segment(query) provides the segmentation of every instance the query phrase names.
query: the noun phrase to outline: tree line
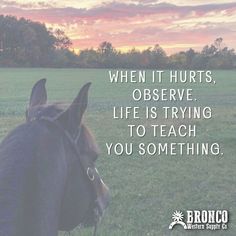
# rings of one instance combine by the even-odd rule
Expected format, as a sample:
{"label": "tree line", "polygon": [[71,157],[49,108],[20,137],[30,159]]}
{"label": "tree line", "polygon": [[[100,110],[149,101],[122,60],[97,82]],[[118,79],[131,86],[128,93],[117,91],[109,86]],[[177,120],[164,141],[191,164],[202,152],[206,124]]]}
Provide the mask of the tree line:
{"label": "tree line", "polygon": [[119,68],[166,69],[236,69],[236,55],[234,49],[228,48],[224,43],[221,37],[217,38],[212,44],[204,46],[200,52],[190,49],[186,51],[182,51],[168,56],[162,47],[158,44],[141,51],[134,48],[126,52],[122,52],[118,50],[109,42],[102,42],[97,49],[92,48],[82,50],[77,55],[72,49],[72,42],[62,30],[48,28],[43,24],[22,18],[18,19],[12,16],[6,16],[0,15],[0,67],[66,67],[89,68]]}

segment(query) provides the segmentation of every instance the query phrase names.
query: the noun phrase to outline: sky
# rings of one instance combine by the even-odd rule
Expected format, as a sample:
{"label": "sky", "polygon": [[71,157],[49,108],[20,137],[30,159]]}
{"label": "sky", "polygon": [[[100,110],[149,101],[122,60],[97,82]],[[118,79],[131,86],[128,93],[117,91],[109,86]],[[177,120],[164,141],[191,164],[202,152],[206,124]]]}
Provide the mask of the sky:
{"label": "sky", "polygon": [[134,48],[142,50],[148,47],[153,47],[156,43],[166,50],[168,54],[191,48],[199,51],[205,44],[211,44],[216,38],[221,37],[224,39],[224,43],[229,47],[236,48],[236,1],[228,0],[169,0],[164,1],[152,0],[64,0],[57,1],[52,0],[0,0],[0,14],[9,15],[13,15],[17,17],[23,17],[46,24],[47,27],[60,28],[70,37],[73,43],[73,47],[76,51],[87,48],[97,48],[100,43],[104,41],[109,41],[118,49],[124,51]]}

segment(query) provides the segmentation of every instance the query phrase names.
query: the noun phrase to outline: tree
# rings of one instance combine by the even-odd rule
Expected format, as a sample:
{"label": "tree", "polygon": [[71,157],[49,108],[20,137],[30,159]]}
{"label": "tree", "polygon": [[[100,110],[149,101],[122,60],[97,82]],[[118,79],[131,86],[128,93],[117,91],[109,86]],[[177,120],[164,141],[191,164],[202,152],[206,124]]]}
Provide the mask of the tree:
{"label": "tree", "polygon": [[101,67],[105,67],[103,68],[110,67],[116,67],[117,63],[117,61],[120,59],[117,56],[117,52],[113,46],[110,42],[104,41],[99,46],[97,52],[99,55],[99,60]]}
{"label": "tree", "polygon": [[202,54],[204,61],[205,59],[206,68],[213,69],[225,69],[234,68],[235,64],[235,53],[233,49],[230,49],[224,45],[222,36],[220,37],[215,39],[214,43],[209,46],[207,45],[204,47],[201,54]]}
{"label": "tree", "polygon": [[98,52],[103,55],[109,55],[115,53],[115,49],[110,42],[105,41],[103,42],[99,45]]}
{"label": "tree", "polygon": [[99,61],[99,53],[95,50],[92,48],[90,49],[86,49],[81,51],[79,55],[79,65],[80,67],[91,68],[91,67],[94,68],[94,67],[97,68],[100,66]]}
{"label": "tree", "polygon": [[156,44],[153,49],[152,52],[152,56],[151,67],[154,68],[159,68],[163,69],[167,67],[168,62],[168,58],[165,51],[164,50],[159,44]]}
{"label": "tree", "polygon": [[66,36],[65,32],[59,29],[57,29],[53,32],[52,32],[56,39],[55,43],[55,47],[58,49],[67,49],[71,47],[72,45],[72,43],[70,39]]}
{"label": "tree", "polygon": [[176,53],[172,55],[168,56],[163,48],[158,43],[152,47],[148,47],[141,51],[134,48],[126,52],[117,51],[111,42],[105,41],[100,44],[97,50],[92,48],[81,50],[79,56],[71,50],[72,42],[62,29],[49,29],[43,24],[22,18],[18,19],[16,17],[0,15],[0,66],[11,67],[15,66],[24,67],[60,67],[115,68],[125,68],[129,69],[133,68],[140,69],[218,69],[229,69],[236,68],[236,57],[234,49],[229,48],[224,44],[222,36],[217,38],[209,45],[204,46],[201,52],[197,52],[190,48],[189,50]]}
{"label": "tree", "polygon": [[[23,18],[18,19],[12,16],[0,16],[0,66],[14,66],[37,67],[44,67],[55,66],[55,62],[61,61],[61,59],[65,57],[65,61],[70,61],[70,63],[63,63],[69,65],[74,65],[77,58],[76,54],[72,57],[68,49],[71,45],[71,41],[65,34],[62,30],[56,30],[55,34],[51,31],[47,29],[45,25],[40,23],[27,20]],[[60,60],[56,60],[55,56],[56,57],[60,57]],[[63,52],[58,53],[60,49]],[[62,58],[62,53],[64,55]]]}
{"label": "tree", "polygon": [[220,38],[215,39],[214,44],[215,47],[218,52],[220,52],[222,49],[223,38],[222,37],[218,37]]}
{"label": "tree", "polygon": [[174,54],[170,56],[170,66],[171,68],[180,69],[187,69],[187,57],[185,52],[180,52],[175,54]]}

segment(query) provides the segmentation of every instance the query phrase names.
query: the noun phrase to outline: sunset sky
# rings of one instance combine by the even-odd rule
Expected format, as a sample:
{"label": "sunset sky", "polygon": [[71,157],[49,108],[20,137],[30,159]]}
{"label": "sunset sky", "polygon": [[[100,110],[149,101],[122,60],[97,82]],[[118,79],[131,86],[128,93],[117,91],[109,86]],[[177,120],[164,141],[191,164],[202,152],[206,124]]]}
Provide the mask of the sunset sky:
{"label": "sunset sky", "polygon": [[32,20],[43,22],[49,27],[58,28],[62,28],[73,41],[73,46],[76,50],[93,47],[95,48],[103,41],[107,41],[112,42],[113,46],[121,50],[127,50],[134,47],[142,49],[159,44],[169,53],[192,48],[199,50],[205,45],[212,43],[216,37],[223,37],[225,44],[230,47],[236,48],[236,2],[224,0],[196,0],[192,1],[182,0],[168,0],[164,1],[146,0],[119,0],[115,1],[103,0],[72,0],[50,1],[42,0],[38,1],[32,0],[0,0],[0,14],[11,15],[28,18]]}

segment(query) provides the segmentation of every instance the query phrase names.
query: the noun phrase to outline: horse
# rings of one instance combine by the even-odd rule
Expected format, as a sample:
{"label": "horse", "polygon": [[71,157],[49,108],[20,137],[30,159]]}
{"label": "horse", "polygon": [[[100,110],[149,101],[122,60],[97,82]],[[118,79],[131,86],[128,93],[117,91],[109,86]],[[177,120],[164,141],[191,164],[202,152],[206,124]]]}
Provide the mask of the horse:
{"label": "horse", "polygon": [[28,107],[26,111],[26,121],[17,127],[4,138],[0,145],[0,236],[57,236],[59,231],[70,231],[81,224],[87,227],[94,226],[96,232],[96,226],[109,203],[109,190],[96,169],[95,164],[99,154],[98,146],[89,128],[84,124],[83,119],[88,103],[88,93],[91,83],[85,84],[80,90],[78,94],[73,101],[67,108],[58,103],[51,104],[47,103],[46,79],[41,79],[34,85],[32,89]]}

